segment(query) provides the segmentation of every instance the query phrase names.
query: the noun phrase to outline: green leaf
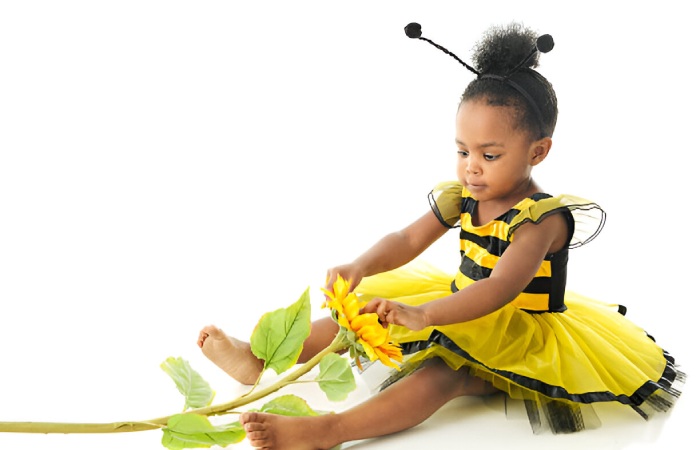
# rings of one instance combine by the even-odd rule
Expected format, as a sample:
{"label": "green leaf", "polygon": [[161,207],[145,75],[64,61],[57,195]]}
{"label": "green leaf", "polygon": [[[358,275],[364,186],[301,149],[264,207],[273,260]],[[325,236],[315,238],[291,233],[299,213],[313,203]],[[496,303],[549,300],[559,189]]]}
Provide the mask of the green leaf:
{"label": "green leaf", "polygon": [[297,361],[302,349],[305,339],[309,336],[311,327],[311,312],[309,288],[300,297],[294,304],[263,315],[253,331],[250,342],[252,352],[257,357],[265,361],[264,370],[272,368],[278,375],[291,368]]}
{"label": "green leaf", "polygon": [[180,357],[176,358],[169,356],[160,366],[174,381],[178,389],[185,397],[185,405],[184,410],[191,408],[198,408],[210,405],[215,395],[209,384],[195,371],[191,367],[188,362]]}
{"label": "green leaf", "polygon": [[244,439],[246,435],[240,422],[216,426],[212,425],[206,417],[198,414],[185,413],[172,416],[168,421],[167,427],[163,429],[164,434],[162,440],[162,445],[171,450],[180,450],[188,448],[211,448],[214,444],[223,447],[240,442]]}
{"label": "green leaf", "polygon": [[295,395],[289,394],[278,397],[263,405],[260,410],[262,412],[288,416],[316,416],[319,414],[310,407],[306,401]]}
{"label": "green leaf", "polygon": [[328,399],[332,401],[341,401],[347,398],[348,393],[352,391],[356,388],[356,384],[352,369],[347,359],[335,353],[331,353],[322,358],[319,365],[319,373],[316,379],[320,387],[325,393]]}

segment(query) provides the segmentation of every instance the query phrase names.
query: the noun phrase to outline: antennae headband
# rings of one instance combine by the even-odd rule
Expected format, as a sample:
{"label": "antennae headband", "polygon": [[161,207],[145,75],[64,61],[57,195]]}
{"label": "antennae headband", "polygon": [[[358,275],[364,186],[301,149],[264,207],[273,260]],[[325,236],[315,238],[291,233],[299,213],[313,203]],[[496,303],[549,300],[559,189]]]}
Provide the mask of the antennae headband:
{"label": "antennae headband", "polygon": [[512,87],[522,95],[535,111],[541,130],[545,130],[545,125],[542,113],[537,103],[529,92],[521,85],[511,78],[520,71],[536,52],[546,53],[552,50],[554,46],[554,42],[552,36],[548,34],[542,35],[537,38],[535,45],[528,55],[514,67],[504,75],[500,75],[484,73],[478,71],[464,62],[453,53],[441,46],[426,38],[422,37],[422,30],[420,24],[413,22],[405,26],[404,31],[409,38],[422,40],[427,42],[434,46],[455,59],[462,65],[473,73],[477,75],[477,79],[490,79],[502,82]]}

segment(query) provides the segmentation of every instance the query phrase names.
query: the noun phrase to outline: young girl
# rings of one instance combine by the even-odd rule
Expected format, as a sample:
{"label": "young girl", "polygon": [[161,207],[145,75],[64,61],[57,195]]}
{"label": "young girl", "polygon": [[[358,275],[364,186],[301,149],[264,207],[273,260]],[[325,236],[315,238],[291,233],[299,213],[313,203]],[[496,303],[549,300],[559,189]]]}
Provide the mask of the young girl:
{"label": "young girl", "polygon": [[[556,433],[584,429],[580,406],[596,402],[620,402],[647,417],[652,410],[668,410],[680,393],[676,388],[685,375],[674,367],[674,361],[648,334],[624,317],[624,307],[598,303],[565,290],[568,251],[593,239],[603,226],[605,214],[595,203],[569,195],[551,196],[532,179],[531,171],[548,157],[557,118],[557,100],[551,84],[535,70],[540,53],[551,50],[554,41],[516,24],[489,29],[475,50],[474,69],[443,48],[422,37],[419,24],[406,26],[407,36],[424,40],[449,54],[478,76],[464,90],[456,115],[457,181],[439,184],[429,195],[431,210],[402,230],[387,235],[354,261],[328,270],[328,289],[339,275],[351,281],[351,287],[370,300],[363,311],[376,313],[389,328],[394,341],[401,343],[406,360],[402,378],[361,404],[341,413],[310,417],[290,417],[259,413],[243,413],[240,418],[252,446],[267,449],[328,449],[340,443],[394,433],[418,425],[450,400],[463,395],[488,395],[501,390],[514,398],[524,399],[534,429],[547,423]],[[254,383],[263,365],[251,352],[247,343],[229,337],[215,326],[203,328],[197,342],[207,357],[241,383]],[[451,228],[460,226],[461,265],[453,277],[426,266],[410,263]],[[338,326],[330,317],[315,321],[299,360],[303,362],[331,343]]]}

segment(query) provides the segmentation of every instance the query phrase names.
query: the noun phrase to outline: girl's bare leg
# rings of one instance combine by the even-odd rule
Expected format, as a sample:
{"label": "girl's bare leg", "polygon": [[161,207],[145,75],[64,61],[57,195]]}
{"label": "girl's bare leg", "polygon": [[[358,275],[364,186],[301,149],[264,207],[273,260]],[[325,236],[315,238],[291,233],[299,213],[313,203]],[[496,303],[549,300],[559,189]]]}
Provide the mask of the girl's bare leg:
{"label": "girl's bare leg", "polygon": [[[250,344],[227,335],[217,327],[210,325],[205,327],[200,331],[197,343],[206,357],[232,377],[242,384],[253,384],[258,378],[263,367],[263,361],[257,358],[251,351]],[[298,362],[303,363],[330,344],[338,330],[337,324],[330,318],[324,318],[312,323],[310,336],[306,340]]]}
{"label": "girl's bare leg", "polygon": [[312,417],[291,417],[253,412],[243,413],[240,418],[252,446],[269,450],[311,450],[328,449],[345,442],[381,436],[408,429],[423,422],[447,402],[454,398],[464,395],[485,395],[497,391],[491,385],[480,379],[469,375],[465,369],[454,371],[437,358],[428,362],[425,367],[406,377],[362,403],[344,412]]}
{"label": "girl's bare leg", "polygon": [[338,324],[329,317],[322,318],[313,322],[312,323],[310,335],[304,342],[301,354],[298,359],[298,363],[304,363],[323,350],[332,342],[338,332],[339,328]]}

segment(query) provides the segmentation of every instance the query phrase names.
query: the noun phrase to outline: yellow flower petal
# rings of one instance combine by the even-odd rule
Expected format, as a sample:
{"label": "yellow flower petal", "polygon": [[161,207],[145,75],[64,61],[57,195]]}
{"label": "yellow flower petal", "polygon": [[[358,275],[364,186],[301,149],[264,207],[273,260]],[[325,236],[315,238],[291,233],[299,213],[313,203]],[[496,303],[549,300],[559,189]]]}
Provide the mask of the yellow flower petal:
{"label": "yellow flower petal", "polygon": [[386,365],[394,368],[400,371],[400,366],[390,360],[402,362],[403,358],[400,347],[396,345],[391,343],[386,344],[382,345],[375,349],[378,357],[381,362]]}
{"label": "yellow flower petal", "polygon": [[377,352],[378,358],[384,365],[400,370],[400,366],[392,361],[391,360],[387,355],[381,352]]}
{"label": "yellow flower petal", "polygon": [[349,289],[349,282],[342,277],[343,276],[338,275],[333,285],[333,290],[336,297],[344,298],[348,295]]}
{"label": "yellow flower petal", "polygon": [[327,302],[330,308],[335,310],[342,314],[343,311],[342,304],[338,301],[334,299],[331,300]]}
{"label": "yellow flower petal", "polygon": [[356,334],[367,342],[374,347],[377,347],[381,345],[386,343],[388,339],[388,331],[379,325],[378,327],[363,327],[358,330],[356,330]]}
{"label": "yellow flower petal", "polygon": [[379,348],[382,352],[390,358],[400,362],[404,361],[403,360],[402,350],[400,346],[392,343],[382,344]]}
{"label": "yellow flower petal", "polygon": [[345,314],[350,321],[359,314],[360,308],[360,304],[355,294],[350,294],[343,302],[343,306]]}
{"label": "yellow flower petal", "polygon": [[360,300],[355,293],[350,292],[350,283],[338,275],[332,287],[332,291],[321,288],[327,298],[323,305],[335,311],[338,324],[342,327],[353,332],[367,357],[372,361],[379,359],[384,364],[399,369],[398,365],[394,361],[402,362],[403,356],[400,347],[390,342],[389,330],[383,327],[376,313],[368,313],[360,314],[361,310],[367,302]]}
{"label": "yellow flower petal", "polygon": [[375,313],[364,313],[366,314],[361,314],[354,317],[354,318],[350,319],[353,327],[358,329],[367,326],[371,327],[376,325],[378,327],[384,329],[379,322],[378,315]]}
{"label": "yellow flower petal", "polygon": [[328,290],[324,288],[321,288],[321,289],[325,296],[332,298],[336,297],[335,296],[334,292]]}
{"label": "yellow flower petal", "polygon": [[367,356],[370,360],[370,361],[374,361],[379,358],[378,357],[376,352],[375,351],[374,347],[361,338],[358,338],[358,341],[362,346]]}
{"label": "yellow flower petal", "polygon": [[344,328],[349,329],[347,330],[352,330],[352,328],[350,324],[347,319],[343,316],[338,316],[338,324]]}

